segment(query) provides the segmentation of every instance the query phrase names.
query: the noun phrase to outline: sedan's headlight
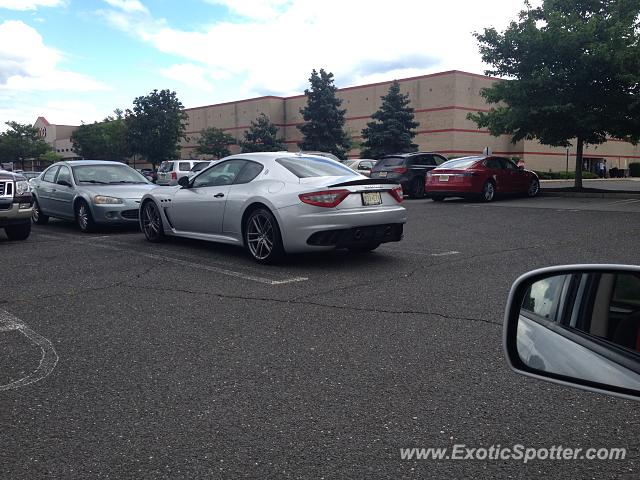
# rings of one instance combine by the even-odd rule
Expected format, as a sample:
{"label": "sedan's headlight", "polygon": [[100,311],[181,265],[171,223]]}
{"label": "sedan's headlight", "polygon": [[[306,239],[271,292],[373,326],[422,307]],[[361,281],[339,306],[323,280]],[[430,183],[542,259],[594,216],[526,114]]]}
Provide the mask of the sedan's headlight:
{"label": "sedan's headlight", "polygon": [[120,198],[107,196],[98,195],[94,197],[94,203],[99,205],[104,204],[124,204],[123,199]]}
{"label": "sedan's headlight", "polygon": [[28,182],[25,180],[21,180],[23,181],[16,181],[15,186],[16,184],[16,196],[20,196],[30,191],[30,187]]}

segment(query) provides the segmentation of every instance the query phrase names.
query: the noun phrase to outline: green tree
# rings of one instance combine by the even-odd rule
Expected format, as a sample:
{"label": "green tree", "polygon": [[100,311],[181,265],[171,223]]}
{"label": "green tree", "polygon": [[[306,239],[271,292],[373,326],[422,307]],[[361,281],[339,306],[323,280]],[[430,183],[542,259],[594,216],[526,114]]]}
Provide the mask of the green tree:
{"label": "green tree", "polygon": [[74,131],[71,136],[71,140],[74,150],[79,156],[89,159],[125,160],[131,153],[128,143],[127,125],[122,115],[120,110],[115,110],[116,117],[111,116],[107,117],[101,122],[95,122],[92,124],[83,124]]}
{"label": "green tree", "polygon": [[42,154],[38,157],[39,160],[47,163],[51,163],[51,164],[56,162],[62,160],[63,156],[57,153],[52,150],[50,150]]}
{"label": "green tree", "polygon": [[244,140],[239,143],[243,153],[264,151],[269,152],[287,150],[281,138],[277,138],[278,127],[270,121],[269,117],[262,113],[257,117],[256,121],[252,121],[249,130],[244,132]]}
{"label": "green tree", "polygon": [[211,127],[201,131],[199,139],[197,141],[196,153],[210,155],[212,155],[219,159],[231,154],[231,153],[228,147],[236,143],[234,138],[223,130],[215,127]]}
{"label": "green tree", "polygon": [[20,123],[13,121],[9,121],[5,123],[10,129],[0,134],[0,162],[5,163],[13,162],[19,164],[21,169],[24,169],[24,160],[36,158],[53,149],[43,139],[39,137],[37,129],[30,125]]}
{"label": "green tree", "polygon": [[304,91],[307,98],[307,105],[299,110],[306,122],[298,127],[304,137],[303,141],[298,144],[302,150],[321,151],[332,153],[343,160],[350,146],[349,136],[344,131],[346,109],[340,109],[343,100],[337,98],[336,93],[337,89],[333,83],[333,74],[322,69],[318,72],[314,69],[309,79],[311,88]]}
{"label": "green tree", "polygon": [[503,33],[489,27],[476,35],[483,60],[493,67],[485,73],[511,78],[497,83],[481,92],[488,103],[495,105],[490,111],[468,115],[480,127],[487,127],[492,135],[510,134],[514,142],[524,139],[536,139],[547,145],[568,147],[576,143],[576,189],[582,188],[583,149],[585,144],[602,144],[609,136],[636,143],[640,137],[640,52],[638,22],[640,7],[638,0],[544,0],[540,7],[533,8],[527,3],[517,19]]}
{"label": "green tree", "polygon": [[381,97],[382,103],[379,109],[372,116],[373,122],[369,122],[362,132],[362,136],[364,140],[361,154],[362,158],[379,158],[385,155],[396,153],[404,153],[417,151],[418,145],[412,142],[416,134],[414,130],[420,124],[414,121],[414,109],[409,106],[409,95],[400,93],[400,84],[395,80],[390,87],[387,95]]}
{"label": "green tree", "polygon": [[188,117],[175,92],[166,89],[161,91],[155,90],[148,95],[137,97],[134,101],[133,110],[126,109],[125,119],[127,130],[127,143],[132,154],[139,154],[144,157],[155,166],[163,160],[179,157],[179,142],[187,138],[185,133]]}

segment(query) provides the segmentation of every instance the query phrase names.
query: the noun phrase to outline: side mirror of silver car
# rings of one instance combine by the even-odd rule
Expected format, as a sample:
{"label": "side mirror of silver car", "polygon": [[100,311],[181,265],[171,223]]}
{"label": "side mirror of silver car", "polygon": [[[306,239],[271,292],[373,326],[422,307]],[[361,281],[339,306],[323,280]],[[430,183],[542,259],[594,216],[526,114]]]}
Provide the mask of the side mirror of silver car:
{"label": "side mirror of silver car", "polygon": [[512,369],[527,376],[597,392],[640,400],[640,267],[619,265],[571,265],[536,270],[521,276],[512,286],[505,314],[503,341],[506,357]]}

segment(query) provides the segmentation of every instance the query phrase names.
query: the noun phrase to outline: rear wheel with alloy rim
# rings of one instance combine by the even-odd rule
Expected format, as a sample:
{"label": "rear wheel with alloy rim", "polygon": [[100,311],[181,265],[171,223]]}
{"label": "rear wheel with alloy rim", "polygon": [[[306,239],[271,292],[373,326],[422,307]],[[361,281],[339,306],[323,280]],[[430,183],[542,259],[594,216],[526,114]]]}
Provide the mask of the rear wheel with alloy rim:
{"label": "rear wheel with alloy rim", "polygon": [[482,201],[486,202],[490,202],[494,200],[495,194],[495,186],[491,181],[487,181],[484,185],[482,189],[481,198]]}
{"label": "rear wheel with alloy rim", "polygon": [[165,238],[162,220],[160,214],[159,209],[153,201],[147,201],[142,208],[140,219],[142,229],[148,241],[155,243],[162,241]]}
{"label": "rear wheel with alloy rim", "polygon": [[532,178],[530,182],[527,194],[530,197],[534,197],[538,195],[540,186],[539,184],[539,180],[536,178]]}
{"label": "rear wheel with alloy rim", "polygon": [[33,223],[40,225],[46,224],[50,218],[48,216],[43,214],[40,208],[38,201],[35,198],[32,209],[32,219]]}
{"label": "rear wheel with alloy rim", "polygon": [[272,263],[278,260],[284,252],[280,231],[276,219],[270,211],[264,208],[258,208],[250,213],[245,223],[244,233],[245,237],[245,245],[249,253],[256,262],[267,264]]}
{"label": "rear wheel with alloy rim", "polygon": [[80,200],[76,205],[75,210],[76,222],[80,230],[85,233],[90,232],[95,228],[95,224],[88,204],[84,200]]}

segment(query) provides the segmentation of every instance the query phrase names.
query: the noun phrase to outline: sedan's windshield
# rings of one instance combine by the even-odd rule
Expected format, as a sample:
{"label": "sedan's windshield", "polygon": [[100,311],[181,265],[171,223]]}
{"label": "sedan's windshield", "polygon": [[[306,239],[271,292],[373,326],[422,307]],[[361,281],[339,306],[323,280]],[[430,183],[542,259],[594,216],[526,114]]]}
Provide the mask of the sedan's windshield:
{"label": "sedan's windshield", "polygon": [[79,165],[72,168],[76,184],[84,183],[103,184],[129,184],[149,183],[146,178],[131,168],[125,165],[115,163],[112,165],[107,164],[85,165]]}
{"label": "sedan's windshield", "polygon": [[299,178],[319,177],[328,176],[358,176],[356,172],[344,165],[331,160],[317,157],[295,156],[297,157],[280,158],[275,161],[280,164]]}
{"label": "sedan's windshield", "polygon": [[441,164],[438,168],[447,168],[460,169],[464,169],[468,168],[480,160],[482,160],[482,157],[464,157],[461,158],[450,160]]}

